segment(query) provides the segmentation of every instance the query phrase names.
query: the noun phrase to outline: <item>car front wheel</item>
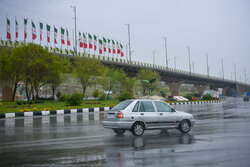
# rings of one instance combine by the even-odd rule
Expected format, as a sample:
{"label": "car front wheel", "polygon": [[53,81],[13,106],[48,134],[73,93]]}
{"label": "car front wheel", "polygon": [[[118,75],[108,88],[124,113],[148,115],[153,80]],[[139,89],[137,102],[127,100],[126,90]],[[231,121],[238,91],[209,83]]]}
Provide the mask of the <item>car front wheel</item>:
{"label": "car front wheel", "polygon": [[183,133],[188,133],[190,129],[190,125],[189,121],[185,120],[182,120],[179,126],[179,130]]}
{"label": "car front wheel", "polygon": [[143,135],[144,131],[144,127],[142,123],[136,123],[132,126],[131,130],[132,134],[136,136],[140,136]]}

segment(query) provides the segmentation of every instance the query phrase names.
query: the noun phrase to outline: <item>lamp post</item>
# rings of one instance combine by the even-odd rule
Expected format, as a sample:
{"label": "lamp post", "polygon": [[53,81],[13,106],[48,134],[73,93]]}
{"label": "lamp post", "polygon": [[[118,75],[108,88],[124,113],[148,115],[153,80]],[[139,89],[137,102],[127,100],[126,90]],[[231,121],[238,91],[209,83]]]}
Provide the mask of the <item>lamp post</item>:
{"label": "lamp post", "polygon": [[155,66],[155,51],[157,50],[153,50],[153,63]]}
{"label": "lamp post", "polygon": [[174,67],[176,70],[176,60],[177,56],[175,56],[174,59]]}
{"label": "lamp post", "polygon": [[167,48],[167,41],[166,37],[163,37],[165,43],[165,47],[166,61],[166,66],[168,69],[168,61]]}
{"label": "lamp post", "polygon": [[74,12],[74,16],[75,30],[75,45],[74,50],[77,56],[77,35],[76,22],[76,6],[71,6],[69,7],[73,8]]}
{"label": "lamp post", "polygon": [[129,53],[129,61],[131,65],[131,49],[130,36],[130,25],[128,24],[124,24],[127,26],[128,30],[128,39]]}

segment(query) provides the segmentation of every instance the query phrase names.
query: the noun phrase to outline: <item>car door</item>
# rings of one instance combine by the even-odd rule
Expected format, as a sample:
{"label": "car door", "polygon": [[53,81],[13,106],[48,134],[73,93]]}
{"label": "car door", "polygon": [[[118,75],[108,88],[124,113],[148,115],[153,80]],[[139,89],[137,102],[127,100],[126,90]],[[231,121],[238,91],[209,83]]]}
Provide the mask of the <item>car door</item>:
{"label": "car door", "polygon": [[154,103],[156,107],[157,111],[159,126],[172,127],[177,127],[179,123],[180,120],[178,115],[175,111],[175,110],[170,107],[170,106],[165,103],[161,101],[155,101]]}
{"label": "car door", "polygon": [[139,104],[139,108],[137,114],[138,115],[137,120],[139,121],[143,121],[145,124],[146,128],[152,128],[156,126],[157,126],[158,121],[158,117],[153,104],[152,101],[141,101]]}

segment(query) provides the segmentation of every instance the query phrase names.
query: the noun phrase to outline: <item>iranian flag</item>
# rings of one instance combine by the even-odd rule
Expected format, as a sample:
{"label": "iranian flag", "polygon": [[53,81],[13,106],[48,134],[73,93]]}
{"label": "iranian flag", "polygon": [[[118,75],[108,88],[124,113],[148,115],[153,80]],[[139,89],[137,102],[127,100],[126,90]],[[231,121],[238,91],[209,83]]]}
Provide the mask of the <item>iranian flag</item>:
{"label": "iranian flag", "polygon": [[97,36],[94,35],[94,50],[98,49],[97,48]]}
{"label": "iranian flag", "polygon": [[110,44],[111,40],[109,38],[108,41],[108,52],[111,53],[111,49]]}
{"label": "iranian flag", "polygon": [[103,36],[103,49],[105,53],[106,51],[106,44],[107,42],[105,38]]}
{"label": "iranian flag", "polygon": [[40,41],[42,41],[42,37],[43,27],[43,23],[39,22],[40,28]]}
{"label": "iranian flag", "polygon": [[36,35],[36,28],[34,23],[33,22],[32,20],[32,39],[35,40],[37,36]]}
{"label": "iranian flag", "polygon": [[47,42],[50,43],[50,25],[46,24],[47,34]]}
{"label": "iranian flag", "polygon": [[120,54],[120,47],[118,42],[116,40],[117,48],[117,54]]}
{"label": "iranian flag", "polygon": [[65,30],[62,28],[61,29],[61,43],[64,45],[65,44],[64,35]]}
{"label": "iranian flag", "polygon": [[102,41],[103,40],[99,39],[99,54],[102,54]]}
{"label": "iranian flag", "polygon": [[112,39],[112,44],[113,54],[117,53],[116,52],[115,45],[115,43]]}
{"label": "iranian flag", "polygon": [[55,27],[54,25],[54,43],[57,44],[57,35],[58,31]]}
{"label": "iranian flag", "polygon": [[16,36],[16,40],[18,37],[18,23],[15,17],[15,24]]}
{"label": "iranian flag", "polygon": [[89,49],[92,49],[93,45],[92,47],[92,37],[89,33],[88,35],[89,45]]}
{"label": "iranian flag", "polygon": [[83,32],[83,36],[84,48],[87,48],[87,39],[84,33]]}
{"label": "iranian flag", "polygon": [[28,18],[25,19],[24,17],[24,38],[26,41],[27,37],[27,26]]}
{"label": "iranian flag", "polygon": [[124,57],[123,48],[122,44],[120,44],[121,57]]}
{"label": "iranian flag", "polygon": [[84,47],[83,46],[82,37],[80,32],[79,31],[79,36],[80,48]]}
{"label": "iranian flag", "polygon": [[67,38],[67,45],[70,46],[70,39],[69,34],[67,29],[66,28]]}
{"label": "iranian flag", "polygon": [[7,39],[10,40],[11,40],[10,26],[10,21],[7,17]]}

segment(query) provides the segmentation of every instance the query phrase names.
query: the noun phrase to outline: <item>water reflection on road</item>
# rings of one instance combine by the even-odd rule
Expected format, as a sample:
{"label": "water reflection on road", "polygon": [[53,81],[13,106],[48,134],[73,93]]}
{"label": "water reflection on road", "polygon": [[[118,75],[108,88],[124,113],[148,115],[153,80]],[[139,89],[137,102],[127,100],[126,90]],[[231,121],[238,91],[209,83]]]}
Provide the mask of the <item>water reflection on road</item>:
{"label": "water reflection on road", "polygon": [[178,110],[185,111],[193,114],[196,120],[196,126],[187,134],[183,134],[176,130],[161,131],[157,130],[153,131],[146,131],[142,137],[135,137],[128,131],[122,136],[115,135],[112,130],[102,128],[103,113],[88,113],[80,114],[21,118],[0,120],[0,166],[100,166],[193,166],[248,166],[250,154],[250,102],[245,103],[240,99],[228,99],[220,103],[206,104],[177,105],[173,107]]}

